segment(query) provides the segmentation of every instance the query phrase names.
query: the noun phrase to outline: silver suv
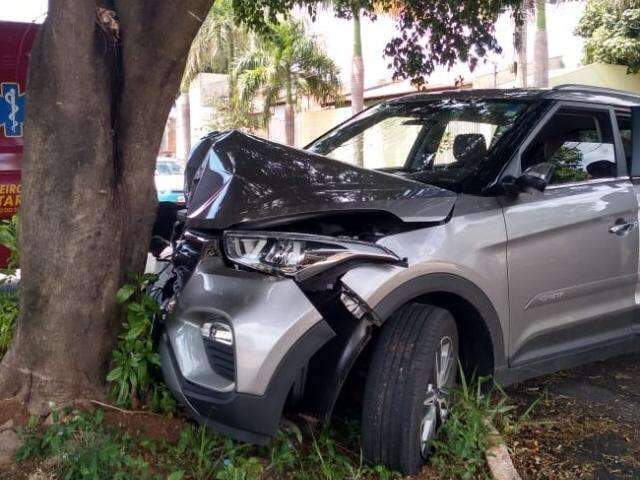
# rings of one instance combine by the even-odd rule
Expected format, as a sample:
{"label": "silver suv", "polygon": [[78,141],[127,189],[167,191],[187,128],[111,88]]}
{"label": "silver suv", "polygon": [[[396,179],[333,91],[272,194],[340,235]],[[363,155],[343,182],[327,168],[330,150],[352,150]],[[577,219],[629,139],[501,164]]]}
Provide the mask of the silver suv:
{"label": "silver suv", "polygon": [[548,91],[462,91],[436,95],[418,94],[376,105],[332,130],[301,151],[234,131],[208,135],[194,148],[186,170],[187,209],[174,228],[172,255],[158,282],[163,311],[160,351],[165,382],[197,420],[239,441],[266,443],[276,432],[285,406],[328,420],[343,386],[362,380],[362,446],[367,459],[407,473],[416,472],[431,453],[432,442],[449,413],[450,395],[460,368],[468,375],[491,375],[502,385],[640,348],[638,199],[635,179],[640,173],[640,97],[617,91],[565,85]]}

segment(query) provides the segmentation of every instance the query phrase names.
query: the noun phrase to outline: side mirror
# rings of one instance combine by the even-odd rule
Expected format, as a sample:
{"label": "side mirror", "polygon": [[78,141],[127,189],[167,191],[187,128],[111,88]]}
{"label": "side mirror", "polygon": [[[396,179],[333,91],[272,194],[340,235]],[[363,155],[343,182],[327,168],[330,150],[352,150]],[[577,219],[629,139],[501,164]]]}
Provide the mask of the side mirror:
{"label": "side mirror", "polygon": [[516,179],[515,184],[522,191],[527,191],[533,189],[542,192],[545,190],[553,175],[554,171],[554,165],[547,162],[543,162],[534,165],[526,169],[521,176]]}
{"label": "side mirror", "polygon": [[543,162],[532,166],[528,168],[517,178],[510,176],[505,177],[502,182],[502,188],[504,193],[508,195],[517,195],[523,192],[530,192],[534,190],[542,193],[546,188],[552,177],[554,171],[554,167],[551,163]]}

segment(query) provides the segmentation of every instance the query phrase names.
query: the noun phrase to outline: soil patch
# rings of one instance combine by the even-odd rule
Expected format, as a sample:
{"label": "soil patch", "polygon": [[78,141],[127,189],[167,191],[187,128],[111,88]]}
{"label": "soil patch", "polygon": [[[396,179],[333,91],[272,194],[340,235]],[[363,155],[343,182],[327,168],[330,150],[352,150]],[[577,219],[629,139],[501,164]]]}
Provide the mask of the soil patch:
{"label": "soil patch", "polygon": [[533,402],[538,402],[530,418],[519,431],[507,439],[516,466],[524,479],[635,479],[640,478],[640,384],[637,380],[640,376],[640,354],[623,356],[540,378],[509,388],[507,392],[518,406],[519,413],[523,413]]}

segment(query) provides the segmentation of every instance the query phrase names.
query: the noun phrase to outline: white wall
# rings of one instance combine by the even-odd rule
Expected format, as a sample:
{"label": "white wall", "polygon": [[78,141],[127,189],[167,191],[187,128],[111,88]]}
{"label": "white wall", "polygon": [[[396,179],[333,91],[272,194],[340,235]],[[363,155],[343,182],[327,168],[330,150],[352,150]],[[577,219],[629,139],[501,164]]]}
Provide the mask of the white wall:
{"label": "white wall", "polygon": [[210,120],[213,112],[211,105],[214,98],[225,98],[229,96],[229,76],[224,74],[201,73],[191,83],[189,89],[191,128],[191,145],[195,144],[204,134],[208,133]]}

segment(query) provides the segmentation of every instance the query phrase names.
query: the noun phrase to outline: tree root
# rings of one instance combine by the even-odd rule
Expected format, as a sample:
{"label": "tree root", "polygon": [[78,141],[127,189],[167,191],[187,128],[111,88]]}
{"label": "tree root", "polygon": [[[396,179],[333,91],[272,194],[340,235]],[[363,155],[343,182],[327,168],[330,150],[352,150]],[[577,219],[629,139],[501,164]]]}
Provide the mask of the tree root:
{"label": "tree root", "polygon": [[140,410],[127,410],[110,404],[95,400],[90,400],[90,403],[101,407],[117,411],[124,414],[131,415],[147,415],[152,416],[163,417],[160,414],[148,411]]}

